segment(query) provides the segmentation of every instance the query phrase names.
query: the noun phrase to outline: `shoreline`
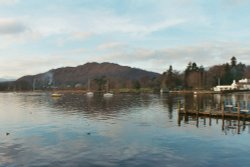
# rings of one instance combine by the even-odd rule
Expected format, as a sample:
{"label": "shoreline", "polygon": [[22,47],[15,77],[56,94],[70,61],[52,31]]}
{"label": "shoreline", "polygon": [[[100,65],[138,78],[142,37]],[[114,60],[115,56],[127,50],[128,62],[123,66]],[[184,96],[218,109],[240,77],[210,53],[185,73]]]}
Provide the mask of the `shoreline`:
{"label": "shoreline", "polygon": [[[165,94],[192,94],[196,95],[201,94],[224,94],[235,93],[239,93],[250,92],[250,90],[243,90],[225,91],[219,92],[208,90],[184,90],[172,91],[161,93],[152,89],[147,88],[143,88],[139,90],[133,89],[126,89],[110,90],[110,92],[117,94],[129,93],[134,94],[142,93]],[[23,91],[0,91],[0,93],[32,93],[30,92],[37,93],[56,93],[65,94],[69,93],[80,94],[84,94],[88,92],[89,91],[85,90],[77,89],[78,90],[70,89],[66,90],[60,89],[56,90],[39,90],[31,91],[33,90]],[[94,93],[98,94],[105,93],[105,91],[91,91]]]}

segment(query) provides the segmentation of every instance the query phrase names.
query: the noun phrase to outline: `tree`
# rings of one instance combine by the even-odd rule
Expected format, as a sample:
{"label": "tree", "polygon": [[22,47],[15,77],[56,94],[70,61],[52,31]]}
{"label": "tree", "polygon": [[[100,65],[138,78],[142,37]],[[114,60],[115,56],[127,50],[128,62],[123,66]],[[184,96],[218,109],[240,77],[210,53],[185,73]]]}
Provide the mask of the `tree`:
{"label": "tree", "polygon": [[231,59],[231,66],[233,67],[237,65],[237,61],[236,57],[233,56]]}
{"label": "tree", "polygon": [[[182,75],[177,71],[173,69],[172,65],[170,65],[167,71],[165,71],[162,75],[160,81],[161,79],[161,88],[163,89],[167,89],[172,90],[178,87],[179,88],[181,88],[183,84],[183,82]],[[190,70],[191,68],[191,63],[190,65]]]}
{"label": "tree", "polygon": [[185,88],[199,89],[203,88],[204,84],[204,67],[202,66],[198,67],[196,63],[194,62],[189,62],[187,67],[184,73],[184,78]]}
{"label": "tree", "polygon": [[133,83],[133,87],[138,90],[141,88],[140,82],[138,80],[134,80]]}
{"label": "tree", "polygon": [[220,80],[220,84],[223,85],[227,85],[232,84],[233,80],[239,80],[245,77],[246,77],[247,71],[247,66],[246,68],[245,64],[239,63],[237,65],[237,61],[235,57],[232,57],[231,60],[231,64],[227,63],[220,65],[216,65],[210,68],[207,73],[207,85],[211,88],[212,86],[216,86],[218,84],[218,80]]}
{"label": "tree", "polygon": [[105,76],[101,76],[103,77],[95,78],[94,80],[98,87],[98,90],[101,91],[102,91],[107,81]]}
{"label": "tree", "polygon": [[170,64],[168,71],[167,69],[166,78],[166,85],[168,89],[173,89],[176,85],[175,84],[175,80],[173,72],[173,69],[171,65]]}

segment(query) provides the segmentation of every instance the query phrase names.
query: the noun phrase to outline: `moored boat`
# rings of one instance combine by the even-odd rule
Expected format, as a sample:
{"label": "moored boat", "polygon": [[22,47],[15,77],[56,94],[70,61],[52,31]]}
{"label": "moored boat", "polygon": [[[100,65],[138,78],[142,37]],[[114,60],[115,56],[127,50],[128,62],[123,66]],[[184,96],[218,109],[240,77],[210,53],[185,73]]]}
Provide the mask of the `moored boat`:
{"label": "moored boat", "polygon": [[56,93],[52,93],[51,96],[54,97],[60,97],[64,94]]}

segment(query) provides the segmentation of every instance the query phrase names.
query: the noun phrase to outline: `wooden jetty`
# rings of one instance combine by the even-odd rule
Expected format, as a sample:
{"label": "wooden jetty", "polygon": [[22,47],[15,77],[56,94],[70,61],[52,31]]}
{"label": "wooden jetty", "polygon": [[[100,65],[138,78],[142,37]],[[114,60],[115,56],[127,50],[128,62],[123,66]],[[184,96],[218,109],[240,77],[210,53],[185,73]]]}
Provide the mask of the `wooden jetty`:
{"label": "wooden jetty", "polygon": [[[250,118],[250,111],[246,109],[240,107],[240,103],[237,103],[237,106],[230,105],[224,105],[224,103],[222,103],[219,109],[217,108],[211,108],[207,110],[199,110],[196,106],[192,109],[186,109],[185,107],[185,103],[183,104],[182,105],[179,101],[178,108],[178,124],[180,127],[182,119],[184,118],[183,122],[189,122],[190,120],[189,120],[191,117],[191,121],[194,120],[196,120],[196,127],[199,127],[199,119],[203,119],[204,121],[204,125],[206,124],[206,120],[208,117],[209,121],[207,125],[212,126],[212,118],[216,120],[216,124],[218,124],[218,119],[222,119],[222,131],[224,131],[226,127],[227,128],[234,128],[236,129],[238,134],[240,134],[242,126],[244,130],[246,126],[246,125],[249,124]],[[235,122],[234,125],[226,126],[225,121],[232,123],[232,121]],[[226,108],[227,110],[224,109]]]}
{"label": "wooden jetty", "polygon": [[[250,111],[246,109],[241,108],[239,103],[237,103],[237,106],[227,105],[221,104],[221,108],[220,109],[216,108],[211,108],[208,110],[191,109],[187,109],[185,108],[185,104],[183,105],[182,106],[179,102],[178,109],[178,114],[184,114],[200,116],[212,117],[217,118],[223,118],[240,119],[245,119],[250,120]],[[229,108],[228,109],[226,112],[225,108]],[[236,109],[237,111],[235,112],[234,110]]]}

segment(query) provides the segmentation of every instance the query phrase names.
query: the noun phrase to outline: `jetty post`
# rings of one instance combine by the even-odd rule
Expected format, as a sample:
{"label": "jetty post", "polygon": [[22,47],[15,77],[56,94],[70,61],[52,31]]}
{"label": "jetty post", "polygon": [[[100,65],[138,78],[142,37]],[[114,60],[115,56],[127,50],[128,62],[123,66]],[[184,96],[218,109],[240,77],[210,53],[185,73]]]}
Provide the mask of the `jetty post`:
{"label": "jetty post", "polygon": [[178,100],[178,114],[182,113],[181,112],[181,107],[180,100]]}
{"label": "jetty post", "polygon": [[237,105],[237,109],[238,121],[238,128],[237,126],[238,130],[237,133],[240,134],[240,103],[238,101]]}
{"label": "jetty post", "polygon": [[224,121],[225,110],[224,112],[224,103],[222,103],[221,106],[222,117]]}
{"label": "jetty post", "polygon": [[221,105],[222,119],[222,131],[224,131],[224,102],[222,102]]}
{"label": "jetty post", "polygon": [[178,126],[181,126],[181,102],[182,101],[178,100]]}
{"label": "jetty post", "polygon": [[212,109],[210,104],[209,111],[209,126],[213,125],[212,124],[212,118],[211,120],[212,113]]}
{"label": "jetty post", "polygon": [[238,101],[237,106],[237,110],[238,122],[240,119],[240,103]]}

